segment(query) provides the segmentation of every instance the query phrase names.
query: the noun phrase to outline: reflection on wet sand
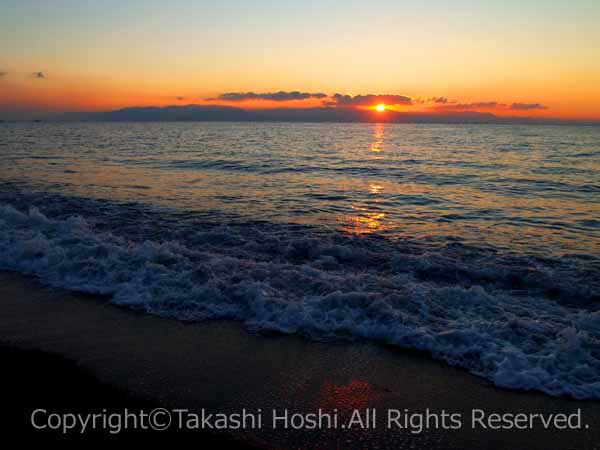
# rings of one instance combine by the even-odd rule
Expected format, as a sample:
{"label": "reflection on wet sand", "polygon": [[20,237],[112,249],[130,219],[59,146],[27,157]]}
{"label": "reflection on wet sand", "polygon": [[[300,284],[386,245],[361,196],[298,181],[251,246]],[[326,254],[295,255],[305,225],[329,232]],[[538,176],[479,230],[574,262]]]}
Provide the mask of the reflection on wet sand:
{"label": "reflection on wet sand", "polygon": [[319,408],[328,411],[336,410],[342,413],[365,409],[372,406],[381,398],[381,394],[375,390],[368,381],[360,379],[352,379],[349,383],[343,384],[325,383],[322,388],[319,395]]}

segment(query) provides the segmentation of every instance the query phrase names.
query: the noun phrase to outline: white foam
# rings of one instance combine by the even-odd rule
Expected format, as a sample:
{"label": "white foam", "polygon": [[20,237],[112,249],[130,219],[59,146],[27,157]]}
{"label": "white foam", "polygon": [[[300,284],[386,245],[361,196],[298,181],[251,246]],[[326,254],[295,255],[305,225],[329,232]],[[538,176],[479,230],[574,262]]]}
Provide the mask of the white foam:
{"label": "white foam", "polygon": [[[131,242],[112,234],[99,232],[80,217],[57,220],[46,217],[35,208],[24,214],[9,206],[0,206],[0,267],[34,275],[54,286],[91,293],[110,294],[115,303],[151,313],[194,321],[216,318],[239,319],[251,330],[275,330],[286,333],[297,333],[314,338],[362,338],[375,339],[403,347],[427,351],[437,358],[467,369],[503,387],[542,391],[552,395],[566,395],[578,398],[600,398],[600,313],[576,308],[536,295],[516,295],[509,289],[488,284],[441,283],[423,278],[422,273],[427,267],[444,268],[440,260],[434,264],[426,256],[392,255],[393,264],[386,270],[377,268],[376,257],[351,243],[341,244],[317,237],[287,239],[256,228],[254,240],[248,241],[226,228],[192,235],[188,244],[176,242]],[[488,267],[486,276],[501,268]]]}

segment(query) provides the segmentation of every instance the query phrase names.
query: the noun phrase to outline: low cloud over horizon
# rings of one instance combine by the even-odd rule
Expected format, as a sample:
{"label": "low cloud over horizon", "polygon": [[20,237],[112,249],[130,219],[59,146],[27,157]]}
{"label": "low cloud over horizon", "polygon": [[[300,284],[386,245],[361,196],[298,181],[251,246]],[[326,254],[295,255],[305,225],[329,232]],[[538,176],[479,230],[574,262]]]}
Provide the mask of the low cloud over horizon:
{"label": "low cloud over horizon", "polygon": [[376,94],[356,95],[354,96],[337,93],[330,97],[331,101],[327,102],[327,105],[334,106],[371,106],[379,103],[383,103],[387,105],[412,105],[413,103],[411,98],[403,95],[389,94],[380,95]]}
{"label": "low cloud over horizon", "polygon": [[[387,105],[413,105],[412,98],[404,95],[390,94],[365,94],[353,95],[337,93],[330,95],[320,92],[314,93],[298,91],[282,91],[263,93],[258,93],[252,92],[230,92],[221,94],[214,98],[205,99],[209,101],[219,100],[229,102],[241,102],[251,100],[260,100],[281,102],[292,101],[299,101],[312,99],[323,100],[323,106],[338,106],[342,107],[355,106],[369,106],[380,103],[384,103]],[[447,99],[440,97],[435,97],[436,100],[441,99],[447,102]]]}
{"label": "low cloud over horizon", "polygon": [[486,102],[462,103],[452,103],[439,106],[438,109],[445,110],[465,111],[470,110],[484,110],[499,109],[519,111],[542,110],[549,108],[539,103],[520,103],[518,102],[509,104],[492,101],[484,101]]}
{"label": "low cloud over horizon", "polygon": [[296,91],[292,91],[288,92],[284,91],[277,91],[279,92],[266,93],[244,92],[234,92],[221,94],[216,98],[207,100],[221,100],[237,102],[237,101],[256,100],[283,101],[305,100],[311,98],[322,99],[327,97],[327,94],[321,93],[311,93]]}
{"label": "low cloud over horizon", "polygon": [[543,109],[547,109],[549,108],[545,106],[538,103],[513,103],[510,105],[510,109],[517,110],[528,110]]}
{"label": "low cloud over horizon", "polygon": [[10,75],[24,76],[25,75],[32,78],[37,79],[43,79],[47,78],[46,74],[44,72],[40,71],[28,73],[18,72],[14,72],[0,71],[0,78],[8,77],[10,73]]}
{"label": "low cloud over horizon", "polygon": [[[101,110],[95,106],[89,109],[85,106],[70,110],[66,104],[61,108],[48,109],[47,113],[69,113],[70,111],[93,112],[103,111],[107,113],[129,108],[161,108],[171,106],[233,108],[249,112],[287,110],[288,116],[294,109],[297,116],[310,117],[309,113],[318,118],[328,110],[337,110],[343,120],[354,120],[352,114],[376,114],[377,120],[389,121],[397,114],[432,116],[437,115],[441,117],[447,115],[467,117],[476,114],[493,114],[502,117],[550,117],[541,111],[550,109],[545,104],[533,101],[502,102],[493,100],[467,102],[441,95],[431,96],[416,96],[388,93],[367,93],[349,94],[338,92],[331,93],[294,90],[288,91],[233,91],[221,93],[209,98],[188,92],[175,92],[171,95],[139,96],[133,95],[137,100],[132,99],[128,102]],[[46,72],[18,72],[0,71],[0,83],[12,83],[13,80],[21,86],[28,78],[32,89],[40,89],[46,92],[53,90],[60,81],[55,78],[48,79]],[[11,109],[15,112],[14,117],[21,117],[25,114],[43,114],[44,110],[36,109],[29,111],[25,108],[15,109],[13,104],[7,103],[3,105],[3,118],[12,118]],[[386,104],[385,112],[376,113],[375,106],[379,104]],[[39,88],[32,87],[37,84],[39,79]]]}
{"label": "low cloud over horizon", "polygon": [[[321,106],[346,108],[357,107],[370,107],[382,103],[390,107],[399,106],[409,107],[419,105],[429,110],[446,111],[476,111],[480,110],[531,111],[549,109],[540,103],[528,103],[522,102],[504,103],[496,101],[485,101],[464,103],[448,99],[444,96],[422,97],[414,97],[398,94],[359,94],[355,95],[338,93],[330,95],[320,92],[314,93],[295,90],[296,91],[282,91],[261,93],[253,92],[229,92],[221,94],[214,98],[204,99],[208,101],[219,101],[236,103],[254,100],[279,102],[283,103],[310,100],[319,100]],[[185,97],[176,97],[180,102]]]}

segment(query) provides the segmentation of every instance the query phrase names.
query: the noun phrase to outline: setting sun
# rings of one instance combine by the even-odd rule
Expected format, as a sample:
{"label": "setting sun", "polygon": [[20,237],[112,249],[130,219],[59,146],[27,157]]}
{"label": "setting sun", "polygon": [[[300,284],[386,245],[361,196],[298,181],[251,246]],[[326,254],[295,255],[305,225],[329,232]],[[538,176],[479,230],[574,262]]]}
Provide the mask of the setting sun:
{"label": "setting sun", "polygon": [[384,112],[386,108],[385,104],[381,103],[381,104],[376,105],[375,109],[379,112]]}

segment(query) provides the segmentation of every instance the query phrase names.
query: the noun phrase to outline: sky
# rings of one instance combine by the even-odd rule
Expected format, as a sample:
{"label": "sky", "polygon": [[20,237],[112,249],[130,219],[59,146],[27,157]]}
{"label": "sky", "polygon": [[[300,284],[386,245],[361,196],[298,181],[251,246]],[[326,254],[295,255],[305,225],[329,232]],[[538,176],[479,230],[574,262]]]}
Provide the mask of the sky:
{"label": "sky", "polygon": [[600,2],[596,0],[462,0],[446,1],[358,0],[248,1],[138,0],[70,1],[1,0],[0,7],[0,118],[68,111],[106,111],[131,106],[206,104],[232,105],[244,108],[304,107],[371,108],[383,102],[390,110],[415,112],[481,111],[498,115],[600,120]]}

